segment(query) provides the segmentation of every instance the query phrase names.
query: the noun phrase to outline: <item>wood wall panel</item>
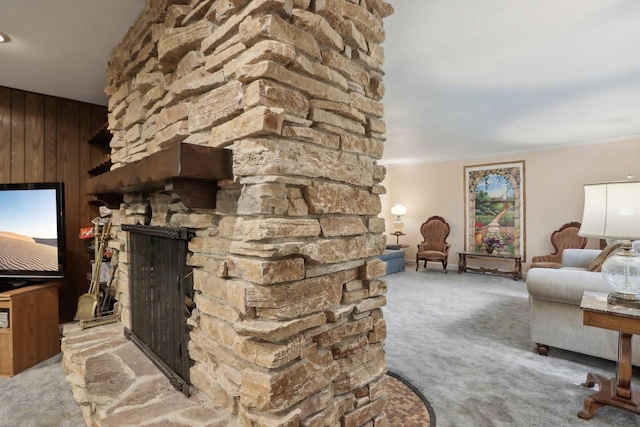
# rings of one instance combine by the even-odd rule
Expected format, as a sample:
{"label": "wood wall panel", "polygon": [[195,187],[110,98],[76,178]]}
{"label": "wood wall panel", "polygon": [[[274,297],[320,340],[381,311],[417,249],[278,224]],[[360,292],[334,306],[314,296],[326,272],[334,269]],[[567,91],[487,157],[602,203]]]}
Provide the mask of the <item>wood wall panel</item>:
{"label": "wood wall panel", "polygon": [[[79,179],[79,218],[86,219],[97,216],[95,208],[88,204],[86,199],[88,179]],[[88,141],[92,133],[95,128],[92,123],[92,118],[93,108],[89,109],[84,108],[80,110],[79,137],[79,141]],[[81,166],[81,173],[88,177],[85,173],[90,169],[90,154],[91,146],[87,143],[81,143],[79,146],[79,163]],[[74,236],[80,244],[79,253],[79,262],[83,265],[90,266],[91,259],[87,246],[86,241],[81,241]],[[85,279],[87,286],[84,288],[76,289],[76,292],[80,292],[79,296],[88,290],[88,284]],[[78,281],[82,282],[83,273],[91,270],[80,271],[81,276]],[[91,225],[86,221],[78,226]],[[95,112],[98,117],[100,112]],[[103,113],[104,116],[104,109],[102,109]]]}
{"label": "wood wall panel", "polygon": [[89,289],[85,274],[90,271],[89,254],[84,241],[78,239],[79,228],[90,223],[97,212],[89,206],[85,191],[91,157],[91,148],[87,142],[89,136],[106,122],[106,108],[81,102],[26,92],[20,90],[0,87],[0,183],[51,181],[63,181],[65,185],[65,204],[67,259],[67,275],[60,288],[60,321],[71,321],[76,311],[78,297]]}
{"label": "wood wall panel", "polygon": [[[67,256],[78,262],[82,257],[79,249],[80,241],[77,237],[80,223],[80,198],[79,171],[80,167],[79,154],[79,142],[80,110],[78,102],[58,98],[57,105],[59,124],[57,129],[58,141],[63,142],[58,148],[58,178],[65,182],[65,208],[67,212],[74,212],[75,215],[66,215],[67,237],[66,235]],[[67,288],[61,291],[61,297],[67,300],[77,300],[78,288]],[[67,278],[72,283],[81,283],[82,273],[76,269],[68,269]]]}
{"label": "wood wall panel", "polygon": [[45,128],[44,129],[44,177],[45,181],[55,181],[57,177],[57,116],[56,99],[47,95],[45,98],[44,109],[45,118],[44,123]]}
{"label": "wood wall panel", "polygon": [[31,93],[26,93],[25,104],[25,181],[30,182],[44,182],[44,99],[43,95]]}
{"label": "wood wall panel", "polygon": [[11,96],[11,182],[24,182],[25,176],[25,92],[19,91],[12,91]]}
{"label": "wood wall panel", "polygon": [[6,182],[10,181],[11,173],[11,94],[11,90],[0,86],[0,182]]}
{"label": "wood wall panel", "polygon": [[[104,155],[104,151],[94,144],[90,144],[90,163],[92,167],[98,166],[105,161]],[[94,119],[91,124],[91,129],[94,131],[104,126],[107,120],[102,120],[98,112],[94,111],[92,113],[92,118]]]}

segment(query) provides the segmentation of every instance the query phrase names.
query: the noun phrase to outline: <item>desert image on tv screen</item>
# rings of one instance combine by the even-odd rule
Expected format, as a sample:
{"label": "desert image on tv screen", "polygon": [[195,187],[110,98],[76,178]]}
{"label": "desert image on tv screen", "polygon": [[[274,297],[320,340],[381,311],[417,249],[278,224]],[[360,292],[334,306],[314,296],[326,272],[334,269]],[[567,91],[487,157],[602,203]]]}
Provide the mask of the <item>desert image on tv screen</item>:
{"label": "desert image on tv screen", "polygon": [[32,271],[58,271],[57,212],[55,189],[32,189],[30,190],[18,190],[0,191],[0,272],[5,271],[27,272]]}

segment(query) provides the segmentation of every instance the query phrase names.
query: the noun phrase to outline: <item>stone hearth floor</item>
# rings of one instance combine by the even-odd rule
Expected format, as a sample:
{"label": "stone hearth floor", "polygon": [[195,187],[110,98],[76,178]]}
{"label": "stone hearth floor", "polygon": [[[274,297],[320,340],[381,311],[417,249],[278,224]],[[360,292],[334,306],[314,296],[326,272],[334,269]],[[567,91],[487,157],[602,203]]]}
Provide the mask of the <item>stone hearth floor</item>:
{"label": "stone hearth floor", "polygon": [[[82,330],[77,323],[64,325],[62,346],[63,356],[63,366],[73,390],[74,397],[79,403],[88,426],[107,427],[141,426],[150,427],[232,427],[236,425],[226,411],[213,408],[205,397],[195,394],[189,398],[174,389],[169,381],[151,361],[130,341],[124,337],[121,322]],[[386,410],[390,426],[427,427],[431,425],[429,412],[419,397],[399,379],[389,376],[389,403]]]}
{"label": "stone hearth floor", "polygon": [[122,324],[115,323],[83,330],[76,324],[67,324],[64,328],[62,345],[63,357],[63,367],[72,386],[75,399],[79,402],[85,421],[89,425],[100,427],[146,426],[179,427],[227,427],[234,426],[228,413],[222,410],[212,408],[206,399],[196,394],[188,398],[174,389],[170,382],[152,362],[130,341],[124,337]]}
{"label": "stone hearth floor", "polygon": [[389,399],[386,411],[389,426],[418,427],[428,427],[435,426],[435,417],[433,424],[428,409],[420,398],[404,383],[400,380],[388,374],[388,385]]}

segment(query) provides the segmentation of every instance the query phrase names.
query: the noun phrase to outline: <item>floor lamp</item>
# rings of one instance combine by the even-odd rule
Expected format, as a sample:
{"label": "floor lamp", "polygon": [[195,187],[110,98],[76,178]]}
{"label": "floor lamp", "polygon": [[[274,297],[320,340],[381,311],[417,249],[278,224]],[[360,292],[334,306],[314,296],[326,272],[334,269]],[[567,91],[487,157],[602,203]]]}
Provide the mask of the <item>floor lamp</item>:
{"label": "floor lamp", "polygon": [[402,231],[404,227],[404,224],[401,217],[407,213],[407,209],[401,204],[395,204],[391,209],[391,213],[396,216],[396,218],[393,223],[394,232],[392,234],[396,236],[397,240],[397,244],[399,245],[399,236],[405,235]]}

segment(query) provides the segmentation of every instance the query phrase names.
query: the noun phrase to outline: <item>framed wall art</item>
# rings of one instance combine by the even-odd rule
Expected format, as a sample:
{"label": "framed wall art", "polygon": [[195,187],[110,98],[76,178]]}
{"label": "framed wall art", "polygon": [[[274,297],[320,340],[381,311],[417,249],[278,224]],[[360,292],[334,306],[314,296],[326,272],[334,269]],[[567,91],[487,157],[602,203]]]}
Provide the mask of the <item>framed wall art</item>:
{"label": "framed wall art", "polygon": [[523,257],[521,261],[525,262],[525,165],[524,161],[468,166],[464,167],[465,209],[465,251],[474,253],[511,255]]}

